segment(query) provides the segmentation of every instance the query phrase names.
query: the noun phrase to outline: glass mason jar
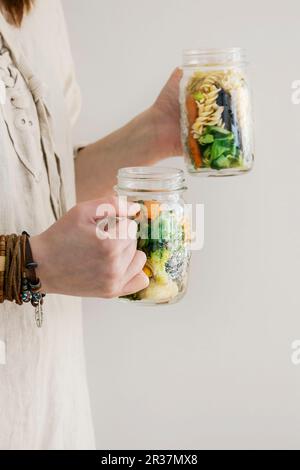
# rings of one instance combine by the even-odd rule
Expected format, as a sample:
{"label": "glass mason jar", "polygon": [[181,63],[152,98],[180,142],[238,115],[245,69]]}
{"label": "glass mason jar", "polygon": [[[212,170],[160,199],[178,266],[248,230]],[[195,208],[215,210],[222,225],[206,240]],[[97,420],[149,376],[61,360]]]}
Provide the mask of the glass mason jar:
{"label": "glass mason jar", "polygon": [[147,255],[147,261],[143,271],[149,278],[149,287],[141,291],[122,298],[130,301],[149,305],[174,303],[181,299],[186,292],[190,254],[190,226],[188,212],[182,195],[186,189],[184,174],[181,170],[159,167],[134,167],[119,170],[118,177],[118,184],[116,188],[118,196],[125,196],[130,202],[138,202],[142,209],[135,219],[138,224],[137,244],[139,249]]}
{"label": "glass mason jar", "polygon": [[253,164],[253,130],[250,95],[246,72],[246,64],[244,50],[237,48],[218,50],[188,50],[183,53],[183,75],[180,87],[181,124],[181,136],[188,169],[192,175],[225,176],[234,175],[249,171]]}

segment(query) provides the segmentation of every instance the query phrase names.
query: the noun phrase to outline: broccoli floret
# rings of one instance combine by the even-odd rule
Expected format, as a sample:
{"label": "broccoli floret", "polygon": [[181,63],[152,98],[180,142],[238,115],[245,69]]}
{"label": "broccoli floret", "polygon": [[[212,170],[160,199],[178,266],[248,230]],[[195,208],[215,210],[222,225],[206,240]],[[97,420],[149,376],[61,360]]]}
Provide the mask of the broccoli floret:
{"label": "broccoli floret", "polygon": [[160,267],[164,269],[165,264],[166,264],[170,257],[170,253],[168,250],[164,249],[162,250],[158,250],[152,253],[151,252],[150,258],[151,262],[155,264],[155,266]]}
{"label": "broccoli floret", "polygon": [[167,282],[168,278],[168,275],[166,271],[166,265],[171,255],[170,251],[166,249],[160,249],[162,250],[157,250],[151,253],[148,259],[148,264],[150,267],[157,282],[161,282],[162,283]]}

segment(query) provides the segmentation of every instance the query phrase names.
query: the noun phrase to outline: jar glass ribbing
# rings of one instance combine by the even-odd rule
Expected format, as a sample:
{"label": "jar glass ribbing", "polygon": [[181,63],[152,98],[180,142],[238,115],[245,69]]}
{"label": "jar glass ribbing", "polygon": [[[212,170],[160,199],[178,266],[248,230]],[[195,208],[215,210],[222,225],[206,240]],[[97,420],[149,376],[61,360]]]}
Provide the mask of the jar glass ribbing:
{"label": "jar glass ribbing", "polygon": [[182,192],[186,191],[184,173],[180,170],[161,167],[135,167],[121,169],[118,174],[118,183],[116,190],[119,196],[125,196],[130,201],[140,203],[141,210],[136,219],[138,225],[137,248],[146,254],[147,260],[144,271],[149,278],[149,287],[141,291],[122,298],[124,300],[148,305],[169,304],[179,301],[184,295],[186,291],[190,258],[190,249],[189,218]]}
{"label": "jar glass ribbing", "polygon": [[253,165],[253,130],[250,95],[247,74],[245,55],[244,50],[237,48],[232,49],[192,50],[185,51],[183,55],[183,75],[180,88],[181,122],[181,135],[188,171],[193,175],[216,176],[227,176],[239,174],[249,171]]}

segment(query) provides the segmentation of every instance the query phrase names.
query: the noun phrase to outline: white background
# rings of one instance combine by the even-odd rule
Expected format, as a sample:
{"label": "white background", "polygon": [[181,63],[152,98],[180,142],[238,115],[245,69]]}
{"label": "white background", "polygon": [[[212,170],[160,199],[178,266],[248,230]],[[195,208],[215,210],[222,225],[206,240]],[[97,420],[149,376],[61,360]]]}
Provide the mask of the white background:
{"label": "white background", "polygon": [[[135,308],[111,301],[86,300],[84,304],[87,362],[98,448],[105,449],[300,448],[300,368],[291,364],[291,342],[300,338],[300,225],[299,218],[300,196],[300,157],[298,144],[300,133],[300,107],[291,103],[291,82],[300,78],[299,62],[300,48],[300,2],[289,0],[283,2],[226,0],[203,1],[199,0],[64,0],[65,9],[77,71],[83,97],[83,111],[76,133],[77,141],[94,140],[115,129],[151,104],[174,67],[181,64],[181,52],[183,48],[239,46],[247,48],[251,62],[256,128],[256,165],[252,174],[235,178],[209,179],[189,178],[188,202],[205,204],[205,246],[202,252],[194,252],[188,296],[179,304],[168,308]],[[168,164],[183,167],[182,159],[174,159]]]}

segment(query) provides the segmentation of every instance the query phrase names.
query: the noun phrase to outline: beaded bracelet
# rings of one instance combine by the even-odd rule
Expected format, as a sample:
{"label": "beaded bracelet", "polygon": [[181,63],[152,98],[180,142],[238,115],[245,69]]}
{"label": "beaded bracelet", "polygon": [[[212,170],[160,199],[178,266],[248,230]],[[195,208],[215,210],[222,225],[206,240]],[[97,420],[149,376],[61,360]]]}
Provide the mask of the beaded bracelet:
{"label": "beaded bracelet", "polygon": [[20,237],[14,234],[13,234],[6,237],[6,244],[5,267],[4,286],[3,290],[4,294],[4,300],[17,303],[18,305],[22,305],[22,300],[20,299],[21,281],[21,273],[20,246]]}
{"label": "beaded bracelet", "polygon": [[30,302],[35,309],[35,322],[40,329],[43,323],[43,304],[45,295],[41,291],[42,286],[40,281],[36,275],[36,268],[39,266],[33,260],[32,253],[29,241],[30,235],[24,231],[20,237],[15,234],[5,236],[3,235],[0,236],[0,303],[7,301],[14,302],[19,305]]}
{"label": "beaded bracelet", "polygon": [[39,279],[36,275],[36,269],[38,265],[33,259],[31,248],[29,240],[30,236],[27,232],[23,231],[22,234],[22,243],[23,265],[23,271],[21,292],[21,296],[22,302],[27,303],[31,302],[32,305],[35,309],[35,320],[38,327],[41,328],[43,323],[43,306],[45,294],[41,292],[41,283]]}
{"label": "beaded bracelet", "polygon": [[6,251],[6,237],[2,235],[0,238],[0,303],[4,303],[4,287],[5,271]]}

